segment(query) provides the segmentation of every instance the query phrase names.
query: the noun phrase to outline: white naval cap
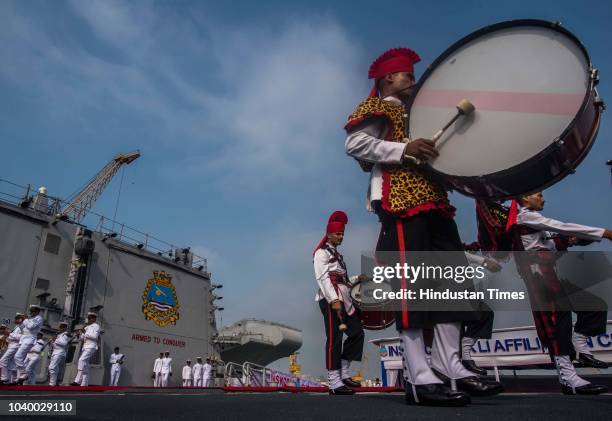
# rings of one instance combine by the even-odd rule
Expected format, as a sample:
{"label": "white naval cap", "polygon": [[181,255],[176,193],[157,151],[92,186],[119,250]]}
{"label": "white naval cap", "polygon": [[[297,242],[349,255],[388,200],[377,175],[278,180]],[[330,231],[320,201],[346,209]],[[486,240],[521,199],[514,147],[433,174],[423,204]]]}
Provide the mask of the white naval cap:
{"label": "white naval cap", "polygon": [[5,324],[0,324],[0,329],[3,328],[5,328],[5,330],[8,326]]}
{"label": "white naval cap", "polygon": [[36,309],[40,310],[41,308],[40,306],[35,304],[31,304],[29,307],[30,310],[35,309]]}
{"label": "white naval cap", "polygon": [[191,362],[193,361],[189,359],[187,360],[185,361],[187,362]]}
{"label": "white naval cap", "polygon": [[19,317],[23,317],[21,318],[25,317],[25,314],[18,312],[17,312],[14,317],[16,318]]}
{"label": "white naval cap", "polygon": [[88,319],[89,317],[93,317],[97,318],[98,317],[97,313],[93,312],[88,312],[87,315]]}

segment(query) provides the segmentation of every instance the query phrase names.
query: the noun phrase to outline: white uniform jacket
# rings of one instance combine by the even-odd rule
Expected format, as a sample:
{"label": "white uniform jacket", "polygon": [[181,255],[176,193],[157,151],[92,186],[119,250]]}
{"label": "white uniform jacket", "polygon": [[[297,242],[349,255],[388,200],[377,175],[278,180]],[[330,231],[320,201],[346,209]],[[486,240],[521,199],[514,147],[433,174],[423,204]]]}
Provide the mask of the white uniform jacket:
{"label": "white uniform jacket", "polygon": [[109,362],[110,364],[120,366],[120,362],[123,361],[124,357],[124,355],[120,353],[118,354],[113,353],[110,355]]}
{"label": "white uniform jacket", "polygon": [[21,325],[16,325],[9,335],[7,339],[7,343],[10,345],[11,344],[18,344],[20,340],[22,334],[22,330]]}
{"label": "white uniform jacket", "polygon": [[58,334],[56,338],[53,343],[53,351],[52,355],[66,354],[67,348],[68,345],[70,341],[70,337],[67,332],[63,332],[63,333]]}
{"label": "white uniform jacket", "polygon": [[162,362],[162,358],[156,358],[154,362],[153,371],[155,373],[160,373],[161,371]]}
{"label": "white uniform jacket", "polygon": [[29,354],[33,354],[40,355],[42,351],[45,347],[46,346],[46,342],[42,339],[38,339],[35,343],[30,349]]}
{"label": "white uniform jacket", "polygon": [[172,368],[171,364],[172,362],[172,358],[168,357],[164,357],[161,362],[161,372],[162,374],[167,373],[172,373]]}
{"label": "white uniform jacket", "polygon": [[[315,302],[324,298],[330,303],[337,300],[342,301],[347,314],[351,315],[355,312],[350,293],[350,289],[357,281],[358,276],[348,277],[345,267],[341,260],[342,256],[338,253],[341,259],[336,258],[330,250],[337,251],[331,244],[327,243],[325,246],[317,250],[314,255],[314,268],[315,276],[318,286],[318,290],[315,297]],[[332,277],[339,278],[344,278],[346,282],[332,282]]]}
{"label": "white uniform jacket", "polygon": [[534,231],[527,234],[521,235],[522,245],[525,250],[543,250],[556,251],[556,244],[552,239],[553,233],[571,236],[590,241],[601,241],[604,232],[604,228],[599,228],[571,223],[566,223],[550,218],[545,217],[538,212],[524,207],[520,207],[517,217],[517,224],[533,229]]}
{"label": "white uniform jacket", "polygon": [[98,340],[100,333],[100,326],[94,322],[94,323],[87,325],[84,332],[80,334],[80,338],[83,342],[83,349],[93,349],[98,350]]}
{"label": "white uniform jacket", "polygon": [[185,365],[182,369],[182,379],[185,380],[191,380],[192,378],[192,367],[188,365]]}
{"label": "white uniform jacket", "polygon": [[199,363],[197,363],[193,366],[192,371],[192,377],[194,381],[197,379],[201,379],[202,377],[202,373],[203,365]]}
{"label": "white uniform jacket", "polygon": [[33,318],[29,318],[24,320],[21,325],[21,335],[20,342],[23,342],[24,340],[33,339],[33,343],[35,341],[38,334],[42,328],[43,320],[42,316],[38,315]]}

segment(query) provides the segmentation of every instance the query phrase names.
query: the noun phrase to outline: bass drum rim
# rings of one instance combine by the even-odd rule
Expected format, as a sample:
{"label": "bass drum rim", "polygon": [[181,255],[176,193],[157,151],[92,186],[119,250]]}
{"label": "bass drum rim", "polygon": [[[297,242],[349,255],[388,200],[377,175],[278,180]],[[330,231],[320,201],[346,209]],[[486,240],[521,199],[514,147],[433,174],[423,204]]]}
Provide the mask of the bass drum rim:
{"label": "bass drum rim", "polygon": [[[556,139],[551,139],[551,144],[533,157],[507,169],[481,176],[465,176],[451,175],[437,171],[427,164],[422,167],[441,182],[467,196],[497,200],[508,199],[542,190],[555,184],[573,172],[586,156],[592,147],[599,129],[602,105],[596,102],[597,96],[590,57],[584,45],[573,33],[562,27],[560,23],[533,19],[520,19],[501,22],[481,28],[469,34],[453,44],[431,63],[415,86],[415,91],[406,104],[408,117],[406,123],[410,137],[410,114],[415,99],[427,79],[444,60],[462,46],[484,35],[498,30],[523,26],[543,27],[557,31],[571,39],[579,47],[589,67],[589,85],[585,93],[580,109],[569,124]],[[512,180],[511,185],[522,187],[511,192],[507,190],[508,179],[517,178],[517,174],[520,181]],[[579,153],[568,158],[568,150],[573,146],[578,146]],[[575,128],[582,128],[586,125],[590,126],[579,133],[573,133]]]}

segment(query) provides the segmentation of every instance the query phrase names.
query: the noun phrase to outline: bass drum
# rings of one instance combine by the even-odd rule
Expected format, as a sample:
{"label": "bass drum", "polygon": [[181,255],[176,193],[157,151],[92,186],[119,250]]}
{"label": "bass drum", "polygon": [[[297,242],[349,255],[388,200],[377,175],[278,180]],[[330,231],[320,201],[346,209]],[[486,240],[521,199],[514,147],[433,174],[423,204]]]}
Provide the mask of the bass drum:
{"label": "bass drum", "polygon": [[391,307],[391,301],[383,301],[373,299],[373,290],[381,288],[385,291],[391,291],[391,287],[386,283],[377,284],[370,281],[356,284],[351,290],[351,296],[355,305],[360,311],[360,316],[363,328],[370,330],[382,330],[389,326],[395,322],[395,314]]}
{"label": "bass drum", "polygon": [[519,20],[499,23],[476,31],[451,46],[426,70],[408,104],[408,127],[410,138],[430,138],[458,112],[455,107],[463,98],[475,105],[475,113],[459,118],[436,143],[440,155],[424,166],[455,190],[470,196],[492,199],[505,199],[541,190],[556,183],[572,172],[590,150],[598,131],[603,104],[597,93],[598,71],[592,67],[587,50],[576,37],[557,23],[535,20]]}

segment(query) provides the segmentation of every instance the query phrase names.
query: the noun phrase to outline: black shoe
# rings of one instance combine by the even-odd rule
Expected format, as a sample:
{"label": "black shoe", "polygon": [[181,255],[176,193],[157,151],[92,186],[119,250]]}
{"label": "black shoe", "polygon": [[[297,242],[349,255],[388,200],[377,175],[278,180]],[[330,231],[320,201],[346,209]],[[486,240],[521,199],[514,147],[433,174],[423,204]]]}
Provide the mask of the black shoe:
{"label": "black shoe", "polygon": [[566,395],[573,395],[577,394],[584,395],[596,395],[608,392],[607,386],[588,383],[588,384],[579,387],[573,388],[566,385],[562,385],[562,393]]}
{"label": "black shoe", "polygon": [[76,382],[72,382],[71,384],[70,382],[70,386],[80,386],[80,384]]}
{"label": "black shoe", "polygon": [[438,406],[453,407],[464,406],[470,403],[470,396],[461,392],[454,392],[444,385],[442,384],[436,384],[418,385],[414,386],[414,392],[416,392],[416,397],[413,391],[413,387],[411,384],[407,383],[405,387],[405,400],[406,404],[411,404],[427,406]]}
{"label": "black shoe", "polygon": [[19,386],[23,385],[26,380],[27,379],[18,379],[16,383],[16,385],[20,385]]}
{"label": "black shoe", "polygon": [[361,384],[355,381],[351,378],[345,378],[347,379],[342,379],[342,381],[346,387],[356,388],[361,387]]}
{"label": "black shoe", "polygon": [[333,389],[329,389],[329,394],[332,395],[353,395],[355,392],[351,389],[345,386],[343,386]]}
{"label": "black shoe", "polygon": [[579,353],[577,361],[581,366],[586,367],[590,367],[594,368],[603,369],[609,368],[610,364],[595,358],[592,355],[588,354]]}
{"label": "black shoe", "polygon": [[470,359],[471,360],[462,360],[462,365],[468,370],[480,376],[486,376],[487,374],[487,370],[476,365],[475,361]]}
{"label": "black shoe", "polygon": [[468,377],[456,380],[457,388],[462,391],[468,393],[472,396],[492,396],[503,392],[504,388],[502,384],[496,381],[486,379],[482,379],[475,376],[473,377]]}

